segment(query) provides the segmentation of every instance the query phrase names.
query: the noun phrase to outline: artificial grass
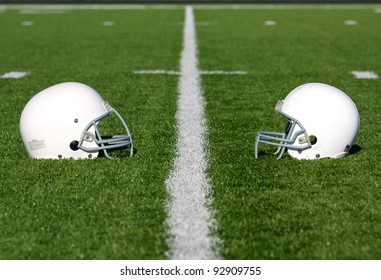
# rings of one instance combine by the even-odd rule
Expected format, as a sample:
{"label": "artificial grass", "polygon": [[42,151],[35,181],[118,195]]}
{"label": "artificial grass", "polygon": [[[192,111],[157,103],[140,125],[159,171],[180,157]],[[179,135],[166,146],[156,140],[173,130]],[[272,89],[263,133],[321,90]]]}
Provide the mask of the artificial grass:
{"label": "artificial grass", "polygon": [[[211,162],[209,172],[214,191],[214,207],[217,211],[220,238],[225,241],[221,254],[228,259],[379,259],[381,255],[379,236],[381,215],[379,188],[380,172],[377,125],[380,121],[380,80],[356,80],[350,72],[354,70],[372,70],[379,74],[381,67],[378,46],[381,42],[381,38],[377,29],[381,19],[373,10],[315,10],[281,9],[277,10],[250,10],[196,11],[196,20],[211,23],[208,27],[198,28],[199,53],[200,67],[204,70],[240,70],[249,71],[247,76],[204,76],[202,83],[207,104],[206,111],[208,121]],[[340,160],[324,159],[316,161],[299,161],[285,156],[279,160],[273,155],[274,147],[260,146],[260,157],[256,160],[253,155],[255,136],[256,131],[282,131],[287,120],[273,110],[278,99],[282,99],[295,87],[306,82],[322,82],[338,87],[349,95],[357,104],[361,117],[360,132],[350,155]],[[348,19],[355,20],[359,23],[354,26],[346,26],[343,22]],[[276,21],[276,26],[265,26],[266,19]]]}
{"label": "artificial grass", "polygon": [[[195,9],[196,27],[200,70],[248,71],[247,75],[227,76],[203,74],[201,82],[206,102],[209,165],[208,174],[213,189],[214,209],[218,223],[222,257],[228,259],[379,259],[381,255],[379,238],[381,216],[379,186],[381,169],[379,164],[380,80],[357,80],[349,73],[354,70],[371,70],[381,74],[379,46],[381,38],[378,31],[381,19],[371,6],[364,6],[360,9],[309,9],[304,8],[265,10]],[[133,74],[133,70],[178,70],[181,49],[184,12],[181,6],[172,10],[69,10],[62,14],[19,14],[17,10],[4,11],[0,17],[0,74],[11,71],[30,71],[29,75],[19,80],[0,79],[0,108],[2,113],[0,139],[3,144],[0,154],[0,259],[163,259],[167,250],[166,204],[169,198],[164,183],[169,173],[174,155],[176,136],[175,120],[178,77],[173,75],[142,76]],[[79,161],[31,160],[26,154],[18,130],[18,120],[24,105],[37,92],[49,86],[64,81],[79,81],[92,86],[125,118],[131,130],[137,152],[134,157],[113,161],[103,158]],[[298,85],[312,81],[325,82],[341,89],[355,101],[360,113],[360,132],[351,155],[341,160],[297,161],[286,156],[278,161],[271,153],[271,147],[261,146],[259,160],[254,159],[253,150],[256,131],[269,130],[282,131],[286,120],[274,112],[275,103]],[[356,27],[343,25],[346,19],[358,20]],[[264,20],[276,20],[276,26],[264,26]],[[33,21],[33,26],[21,26],[20,21]],[[114,21],[114,26],[103,26],[102,21]],[[109,123],[113,132],[120,128]]]}
{"label": "artificial grass", "polygon": [[[63,14],[43,14],[23,15],[11,10],[1,15],[0,32],[3,39],[0,48],[1,72],[28,70],[29,75],[20,80],[0,79],[1,108],[2,116],[0,137],[5,146],[0,152],[0,214],[1,259],[164,259],[166,250],[166,204],[168,197],[163,183],[171,166],[175,143],[175,119],[177,88],[177,77],[154,77],[133,75],[133,71],[160,67],[177,69],[181,46],[182,26],[167,24],[168,21],[183,21],[183,13],[175,11],[68,11]],[[22,108],[33,95],[51,85],[66,81],[76,81],[85,83],[97,90],[125,119],[130,128],[137,152],[133,158],[122,157],[116,162],[101,157],[94,160],[33,160],[28,157],[19,134],[19,118]],[[104,120],[106,132],[119,134],[121,126],[115,125],[109,120]],[[33,26],[23,27],[19,22],[27,19],[34,22]],[[101,25],[104,20],[114,21],[114,26],[109,27]]]}

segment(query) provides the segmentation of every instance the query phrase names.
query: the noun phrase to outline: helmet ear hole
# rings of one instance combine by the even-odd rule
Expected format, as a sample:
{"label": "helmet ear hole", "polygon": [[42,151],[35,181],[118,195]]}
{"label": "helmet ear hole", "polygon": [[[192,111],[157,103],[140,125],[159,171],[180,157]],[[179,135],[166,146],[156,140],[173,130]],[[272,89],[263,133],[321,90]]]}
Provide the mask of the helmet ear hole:
{"label": "helmet ear hole", "polygon": [[309,138],[311,145],[315,145],[316,144],[318,140],[316,136],[312,135],[310,136],[309,137]]}
{"label": "helmet ear hole", "polygon": [[79,142],[76,140],[74,140],[70,142],[70,146],[71,150],[76,151],[79,149],[78,146]]}

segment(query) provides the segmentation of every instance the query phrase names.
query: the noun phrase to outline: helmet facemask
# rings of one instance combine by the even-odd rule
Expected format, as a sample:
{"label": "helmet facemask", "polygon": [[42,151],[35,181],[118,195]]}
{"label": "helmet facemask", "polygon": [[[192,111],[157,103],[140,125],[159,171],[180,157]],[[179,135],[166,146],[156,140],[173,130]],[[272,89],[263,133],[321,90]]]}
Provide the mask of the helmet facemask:
{"label": "helmet facemask", "polygon": [[301,151],[311,148],[314,137],[310,137],[307,132],[303,125],[295,118],[289,115],[282,111],[284,100],[279,100],[275,107],[275,111],[287,118],[287,122],[285,127],[284,132],[257,132],[256,140],[255,145],[255,158],[258,158],[258,149],[259,143],[262,143],[270,145],[278,146],[278,148],[274,154],[278,156],[277,159],[281,158],[286,150],[287,149]]}
{"label": "helmet facemask", "polygon": [[[133,147],[132,138],[130,132],[126,123],[119,113],[106,102],[103,103],[106,110],[106,112],[89,122],[84,128],[79,141],[73,141],[70,145],[72,150],[80,149],[88,153],[96,153],[100,152],[104,154],[107,158],[112,159],[117,159],[109,155],[110,151],[118,150],[123,148],[130,147],[129,151],[129,155],[133,157]],[[99,126],[100,121],[114,113],[118,118],[122,124],[126,133],[125,135],[114,135],[110,136],[106,135],[102,135],[100,131]],[[89,147],[85,144],[93,141],[97,145]]]}

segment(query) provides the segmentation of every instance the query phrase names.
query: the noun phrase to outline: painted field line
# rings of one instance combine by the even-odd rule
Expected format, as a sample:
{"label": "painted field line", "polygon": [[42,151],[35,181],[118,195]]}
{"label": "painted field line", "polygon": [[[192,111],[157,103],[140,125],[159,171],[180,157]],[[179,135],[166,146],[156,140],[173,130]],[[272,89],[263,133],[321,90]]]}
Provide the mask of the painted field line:
{"label": "painted field line", "polygon": [[62,14],[66,13],[66,10],[62,9],[58,10],[48,10],[44,9],[40,10],[36,9],[24,9],[19,11],[20,14]]}
{"label": "painted field line", "polygon": [[32,21],[25,21],[21,22],[21,25],[24,26],[30,26],[34,25],[34,22]]}
{"label": "painted field line", "polygon": [[219,255],[214,250],[218,240],[217,237],[213,237],[217,226],[211,211],[211,188],[206,177],[207,160],[205,135],[207,130],[204,114],[204,102],[200,85],[200,73],[198,69],[197,51],[194,16],[192,7],[187,6],[185,10],[185,19],[183,41],[183,48],[180,61],[181,71],[178,88],[179,93],[177,117],[178,137],[176,149],[176,154],[173,164],[173,169],[165,183],[171,198],[168,204],[168,223],[170,230],[170,236],[168,243],[170,249],[166,256],[172,259],[218,259]]}
{"label": "painted field line", "polygon": [[143,74],[154,75],[163,75],[161,74],[168,75],[180,75],[180,73],[179,71],[169,70],[137,70],[132,72],[135,74],[140,74],[145,75]]}
{"label": "painted field line", "polygon": [[103,24],[101,25],[106,26],[114,26],[114,22],[112,21],[105,21],[101,23]]}
{"label": "painted field line", "polygon": [[205,75],[244,75],[248,73],[245,71],[230,71],[216,70],[212,70],[208,71],[202,70],[204,71],[200,71],[200,74]]}
{"label": "painted field line", "polygon": [[[193,5],[194,9],[201,10],[373,10],[377,13],[381,11],[381,6],[378,4],[351,4],[347,5],[337,4],[292,4],[244,4],[240,5],[234,4],[197,4]],[[11,5],[4,4],[0,6],[0,10],[25,10],[32,13],[35,10],[41,12],[47,11],[52,12],[56,10],[147,10],[171,10],[182,9],[185,7],[181,4],[122,4],[29,4]]]}
{"label": "painted field line", "polygon": [[264,25],[269,26],[275,26],[276,25],[276,21],[270,20],[266,20],[264,23]]}
{"label": "painted field line", "polygon": [[361,79],[377,79],[380,77],[377,74],[372,71],[352,71],[351,73],[356,77],[354,78]]}
{"label": "painted field line", "polygon": [[[158,75],[178,75],[182,74],[178,71],[170,70],[137,70],[132,72],[135,74],[139,74]],[[213,70],[209,70],[211,71],[205,70],[206,71],[201,70],[200,69],[199,74],[204,75],[244,75],[248,73],[245,71],[233,71]]]}
{"label": "painted field line", "polygon": [[336,4],[303,4],[305,3],[297,4],[282,4],[278,3],[270,4],[260,4],[256,3],[250,4],[245,4],[245,3],[241,5],[239,4],[207,4],[193,5],[195,10],[372,10],[380,8],[378,4],[352,4],[348,5]]}
{"label": "painted field line", "polygon": [[28,75],[30,73],[28,72],[22,72],[16,71],[12,71],[10,72],[4,73],[0,78],[7,79],[17,79],[22,78]]}
{"label": "painted field line", "polygon": [[12,5],[3,4],[5,5],[0,5],[0,9],[7,10],[19,10],[31,12],[35,11],[42,12],[46,11],[53,12],[59,10],[66,10],[64,11],[71,10],[143,10],[147,8],[147,5],[119,4],[28,4]]}
{"label": "painted field line", "polygon": [[358,25],[358,22],[355,20],[346,20],[345,19],[344,24],[350,26]]}

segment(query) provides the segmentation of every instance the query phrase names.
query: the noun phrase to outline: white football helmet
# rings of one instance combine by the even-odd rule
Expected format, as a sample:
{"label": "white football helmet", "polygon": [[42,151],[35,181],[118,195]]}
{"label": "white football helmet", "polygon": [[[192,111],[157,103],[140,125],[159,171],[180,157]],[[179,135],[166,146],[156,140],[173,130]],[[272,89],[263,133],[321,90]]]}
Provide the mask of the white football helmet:
{"label": "white football helmet", "polygon": [[276,153],[280,159],[286,149],[291,157],[298,159],[341,158],[347,155],[354,142],[359,130],[359,114],[355,104],[345,93],[334,87],[320,83],[308,83],[298,87],[290,92],[284,100],[278,101],[275,108],[276,111],[288,119],[284,132],[257,132],[254,152],[257,159],[258,157],[258,147],[259,143],[263,143],[278,146]]}
{"label": "white football helmet", "polygon": [[[87,85],[75,82],[67,82],[52,86],[38,93],[27,103],[22,112],[20,122],[20,131],[23,142],[30,157],[40,159],[56,159],[71,158],[75,159],[90,158],[95,159],[102,151],[106,157],[112,158],[107,151],[117,149],[126,148],[130,148],[129,155],[133,156],[133,145],[130,132],[126,123],[117,111],[110,106],[96,91]],[[103,119],[111,115],[113,112],[123,124],[126,135],[103,136],[102,137],[97,124]]]}

